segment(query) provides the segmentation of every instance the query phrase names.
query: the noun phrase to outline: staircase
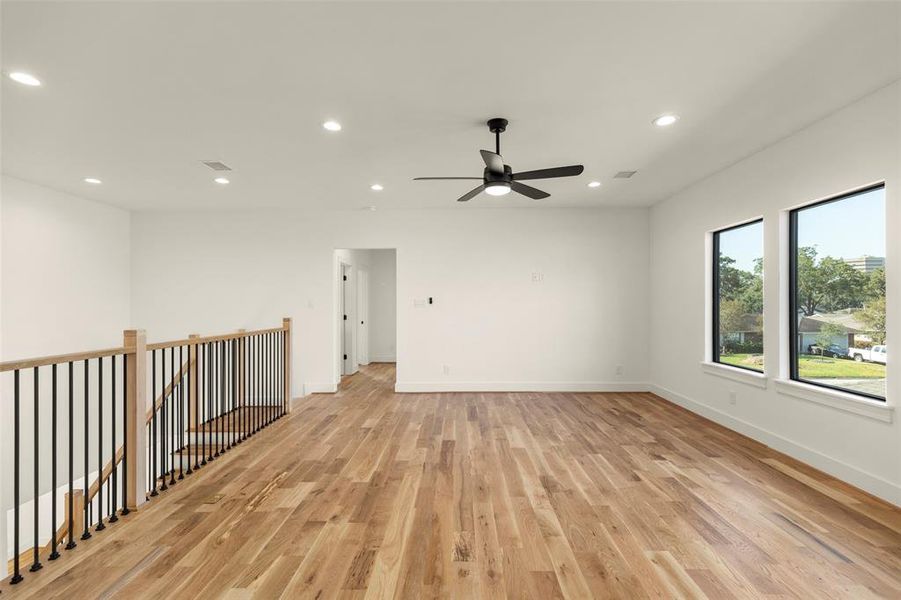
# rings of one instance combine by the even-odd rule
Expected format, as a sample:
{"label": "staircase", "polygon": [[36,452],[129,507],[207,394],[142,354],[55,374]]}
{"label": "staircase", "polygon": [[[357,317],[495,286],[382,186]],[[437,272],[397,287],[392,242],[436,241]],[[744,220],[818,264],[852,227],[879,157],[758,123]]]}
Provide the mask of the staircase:
{"label": "staircase", "polygon": [[0,363],[3,391],[10,389],[14,414],[0,435],[12,440],[12,453],[2,455],[9,463],[13,489],[11,547],[6,547],[6,536],[0,536],[0,547],[7,549],[7,584],[16,585],[26,581],[29,574],[49,566],[108,528],[128,521],[123,518],[190,476],[229,449],[250,439],[290,411],[291,320],[286,318],[280,327],[202,337],[194,334],[185,339],[147,344],[143,330],[126,330],[121,347]]}

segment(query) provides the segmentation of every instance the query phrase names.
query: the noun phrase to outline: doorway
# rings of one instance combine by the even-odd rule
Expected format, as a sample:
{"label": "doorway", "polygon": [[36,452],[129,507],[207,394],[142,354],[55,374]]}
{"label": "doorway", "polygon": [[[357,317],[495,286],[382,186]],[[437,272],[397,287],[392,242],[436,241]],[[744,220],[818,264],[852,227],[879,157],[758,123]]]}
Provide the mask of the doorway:
{"label": "doorway", "polygon": [[336,291],[335,368],[335,384],[341,383],[342,378],[357,373],[371,363],[396,363],[396,251],[392,249],[336,249],[335,254]]}

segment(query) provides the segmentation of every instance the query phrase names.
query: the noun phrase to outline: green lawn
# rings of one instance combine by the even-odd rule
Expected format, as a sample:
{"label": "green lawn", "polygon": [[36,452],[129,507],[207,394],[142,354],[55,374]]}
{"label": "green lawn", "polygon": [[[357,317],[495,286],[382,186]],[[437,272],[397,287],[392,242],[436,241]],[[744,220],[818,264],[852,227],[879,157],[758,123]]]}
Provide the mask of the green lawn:
{"label": "green lawn", "polygon": [[818,356],[800,355],[799,360],[799,376],[806,379],[846,378],[851,379],[884,379],[886,375],[886,366],[878,363],[857,362],[847,359],[826,358]]}
{"label": "green lawn", "polygon": [[[859,363],[849,359],[826,358],[818,356],[802,355],[799,359],[799,375],[806,379],[827,379],[831,378],[864,379],[884,379],[886,375],[886,366],[881,364],[863,362]],[[762,369],[763,359],[761,355],[741,354],[733,354],[731,355],[722,355],[719,360],[724,363],[747,368]]]}
{"label": "green lawn", "polygon": [[754,369],[762,371],[763,369],[763,356],[758,354],[745,354],[724,354],[720,356],[720,362],[741,367]]}

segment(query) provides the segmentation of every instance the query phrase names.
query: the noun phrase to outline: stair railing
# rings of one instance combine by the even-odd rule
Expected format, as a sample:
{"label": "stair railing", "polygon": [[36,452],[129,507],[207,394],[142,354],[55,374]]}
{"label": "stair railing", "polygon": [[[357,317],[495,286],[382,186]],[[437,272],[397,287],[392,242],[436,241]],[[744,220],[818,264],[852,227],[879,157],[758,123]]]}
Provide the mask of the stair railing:
{"label": "stair railing", "polygon": [[[290,410],[291,320],[285,318],[281,327],[252,331],[147,344],[144,330],[126,330],[122,347],[0,363],[4,395],[11,383],[12,431],[13,542],[8,563],[9,584],[23,582],[22,566],[30,560],[29,571],[35,572],[63,556],[59,549],[74,550],[80,540],[87,540],[169,487],[278,419]],[[31,471],[31,502],[22,503],[22,481],[25,470]],[[25,520],[32,526],[31,544],[23,552],[21,534]]]}

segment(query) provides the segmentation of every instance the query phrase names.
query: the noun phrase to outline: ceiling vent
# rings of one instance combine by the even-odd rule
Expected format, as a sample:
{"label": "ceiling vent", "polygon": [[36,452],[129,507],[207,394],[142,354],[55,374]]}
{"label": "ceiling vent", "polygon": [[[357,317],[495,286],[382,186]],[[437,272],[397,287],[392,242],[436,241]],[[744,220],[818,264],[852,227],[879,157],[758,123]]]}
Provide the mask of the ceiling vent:
{"label": "ceiling vent", "polygon": [[231,171],[232,169],[228,166],[221,162],[217,161],[202,161],[203,164],[215,171]]}
{"label": "ceiling vent", "polygon": [[634,176],[638,171],[618,171],[614,176],[615,179],[628,179]]}

